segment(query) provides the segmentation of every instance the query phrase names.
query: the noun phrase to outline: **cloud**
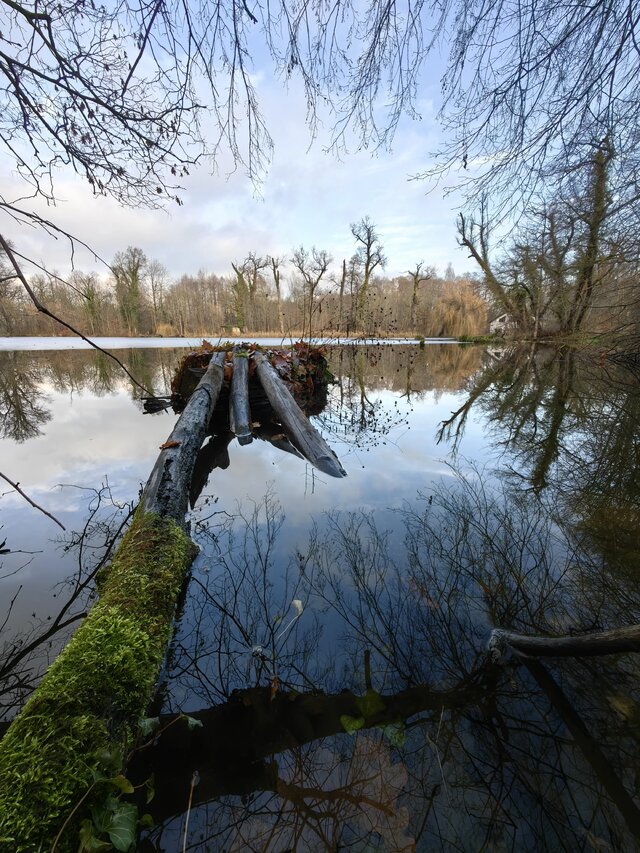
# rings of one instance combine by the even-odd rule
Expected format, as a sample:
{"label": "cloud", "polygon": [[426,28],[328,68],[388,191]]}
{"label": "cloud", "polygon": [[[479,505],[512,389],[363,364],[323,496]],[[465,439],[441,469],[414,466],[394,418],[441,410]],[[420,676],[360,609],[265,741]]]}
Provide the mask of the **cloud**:
{"label": "cloud", "polygon": [[[89,187],[70,171],[59,171],[56,183],[57,206],[49,207],[43,202],[34,203],[35,209],[90,245],[106,262],[128,245],[139,245],[148,256],[162,261],[174,276],[203,269],[224,274],[229,272],[231,262],[251,252],[285,255],[302,243],[328,249],[338,261],[352,254],[355,247],[349,225],[367,214],[377,226],[389,261],[387,273],[398,275],[420,259],[443,268],[450,259],[457,268],[467,265],[455,241],[455,205],[421,181],[409,181],[410,176],[424,170],[438,141],[433,99],[426,94],[420,99],[421,121],[401,120],[392,152],[359,150],[339,158],[325,152],[328,136],[321,128],[319,138],[311,144],[305,120],[305,104],[296,85],[287,87],[257,70],[256,77],[263,107],[275,144],[273,162],[259,193],[240,170],[227,177],[228,157],[223,157],[215,174],[203,163],[184,182],[182,207],[171,202],[165,210],[124,209],[111,199],[93,197]],[[5,219],[1,226],[22,252],[51,269],[67,272],[70,264],[69,244],[63,239],[49,239],[38,230],[18,227]],[[25,192],[18,177],[5,167],[0,172],[6,198]],[[78,251],[75,261],[78,268],[99,269],[99,264],[88,252]]]}

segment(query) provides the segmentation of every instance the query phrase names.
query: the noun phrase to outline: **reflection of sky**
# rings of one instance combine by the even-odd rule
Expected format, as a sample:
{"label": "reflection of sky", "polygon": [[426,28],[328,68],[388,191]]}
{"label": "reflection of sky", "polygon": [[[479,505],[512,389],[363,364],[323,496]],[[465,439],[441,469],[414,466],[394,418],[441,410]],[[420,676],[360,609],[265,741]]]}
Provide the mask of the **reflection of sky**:
{"label": "reflection of sky", "polygon": [[[383,511],[398,506],[447,473],[447,446],[435,444],[438,424],[460,405],[461,394],[428,392],[407,402],[398,392],[370,391],[371,400],[379,400],[390,415],[391,429],[371,443],[353,444],[325,433],[349,474],[337,481],[313,470],[307,463],[257,440],[245,448],[233,442],[229,449],[231,464],[227,470],[215,470],[202,494],[217,496],[216,509],[234,510],[237,503],[262,499],[270,485],[287,515],[283,543],[304,542],[313,520],[319,520],[326,510],[374,509],[393,527],[393,514]],[[174,422],[175,415],[144,415],[125,389],[99,397],[87,390],[63,393],[46,384],[52,418],[43,434],[20,444],[11,440],[0,441],[0,470],[19,482],[26,493],[61,520],[69,530],[83,528],[91,493],[60,485],[98,488],[107,478],[116,499],[135,501]],[[53,605],[51,594],[53,585],[75,569],[74,557],[63,552],[58,542],[62,531],[7,488],[2,498],[1,536],[11,549],[41,552],[30,556],[27,568],[0,581],[0,599],[8,602],[20,584],[24,587],[14,607],[11,624],[18,627],[34,613],[45,618]],[[486,439],[479,424],[470,418],[460,453],[475,460],[486,454]],[[0,576],[8,574],[28,559],[21,554],[6,555]]]}
{"label": "reflection of sky", "polygon": [[[0,351],[38,351],[53,350],[92,349],[92,345],[79,337],[41,336],[23,336],[21,337],[0,337]],[[194,337],[139,338],[125,337],[93,337],[92,340],[101,347],[108,350],[128,349],[171,348],[184,348],[199,347],[202,341],[202,335]],[[262,338],[252,338],[252,342],[265,346],[288,346],[291,340],[274,337],[264,337]],[[230,341],[240,343],[245,342],[245,338],[221,337],[217,331],[208,338],[214,343]],[[377,341],[377,345],[411,344],[412,342],[402,338]],[[435,338],[433,339],[422,339],[423,343],[438,345],[445,341],[452,341],[452,338]],[[349,345],[368,345],[371,341],[363,340],[352,340]],[[325,342],[324,339],[312,339],[311,342],[318,344]],[[417,344],[417,338],[412,341]]]}

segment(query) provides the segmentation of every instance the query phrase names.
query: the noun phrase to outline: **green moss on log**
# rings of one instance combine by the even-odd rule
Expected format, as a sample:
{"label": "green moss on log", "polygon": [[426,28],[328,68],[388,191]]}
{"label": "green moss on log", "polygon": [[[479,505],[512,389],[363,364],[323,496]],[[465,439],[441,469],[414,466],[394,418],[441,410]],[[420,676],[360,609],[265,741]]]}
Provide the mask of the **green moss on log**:
{"label": "green moss on log", "polygon": [[[184,575],[196,554],[196,547],[181,527],[169,519],[138,513],[125,536],[101,585],[101,597],[0,742],[0,849],[13,852],[49,850],[62,824],[91,786],[100,751],[123,754],[135,739],[138,719],[145,714],[170,636],[175,603]],[[72,820],[56,850],[78,849],[78,824],[93,800],[90,794]],[[96,797],[105,794],[95,787]]]}

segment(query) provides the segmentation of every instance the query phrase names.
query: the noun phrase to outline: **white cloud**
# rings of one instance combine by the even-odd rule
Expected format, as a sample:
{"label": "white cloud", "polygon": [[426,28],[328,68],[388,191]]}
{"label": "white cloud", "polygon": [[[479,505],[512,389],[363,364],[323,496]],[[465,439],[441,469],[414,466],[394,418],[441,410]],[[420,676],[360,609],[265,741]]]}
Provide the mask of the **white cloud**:
{"label": "white cloud", "polygon": [[[437,127],[430,87],[420,99],[421,121],[401,120],[392,152],[357,151],[340,159],[323,151],[324,136],[310,146],[304,102],[295,86],[285,87],[258,69],[256,79],[275,146],[273,161],[258,198],[249,180],[239,171],[225,178],[225,158],[219,165],[218,173],[213,175],[202,164],[185,180],[182,208],[173,203],[165,210],[122,209],[113,200],[93,197],[87,185],[70,172],[59,173],[56,188],[58,203],[55,209],[39,203],[37,210],[89,244],[107,261],[128,245],[136,245],[165,264],[174,276],[203,269],[228,274],[231,262],[251,251],[284,255],[302,243],[329,249],[338,261],[355,250],[349,225],[367,214],[378,227],[388,260],[388,274],[399,274],[421,259],[442,268],[451,260],[457,268],[470,266],[455,243],[455,207],[437,191],[428,194],[428,185],[408,178],[428,167],[430,153],[437,145]],[[65,271],[69,268],[69,245],[64,239],[49,240],[38,230],[19,228],[12,222],[2,221],[2,228],[23,252],[49,268]],[[5,198],[25,191],[18,178],[5,167],[0,172]],[[82,268],[100,268],[88,253],[79,251],[75,264]]]}

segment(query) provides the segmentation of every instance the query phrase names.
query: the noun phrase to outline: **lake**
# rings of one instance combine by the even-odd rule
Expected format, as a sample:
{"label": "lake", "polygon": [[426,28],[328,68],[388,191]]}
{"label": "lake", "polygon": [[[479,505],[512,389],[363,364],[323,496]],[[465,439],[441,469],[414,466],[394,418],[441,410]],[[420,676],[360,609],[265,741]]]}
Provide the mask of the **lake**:
{"label": "lake", "polygon": [[[265,441],[229,445],[226,466],[213,469],[190,515],[191,534],[201,548],[179,606],[174,638],[145,730],[164,734],[131,755],[130,778],[141,786],[153,779],[139,851],[444,851],[637,850],[640,838],[640,721],[638,655],[631,653],[600,657],[490,660],[486,644],[495,626],[534,636],[571,635],[640,623],[640,388],[638,376],[607,358],[565,349],[373,342],[327,350],[334,376],[326,408],[313,419],[349,474],[335,481]],[[95,599],[94,577],[114,547],[174,421],[173,413],[143,414],[141,394],[103,354],[84,350],[0,347],[0,470],[64,525],[65,531],[6,487],[2,496],[0,590],[0,720],[13,717]],[[129,370],[144,387],[164,395],[184,348],[145,346],[117,351]]]}

